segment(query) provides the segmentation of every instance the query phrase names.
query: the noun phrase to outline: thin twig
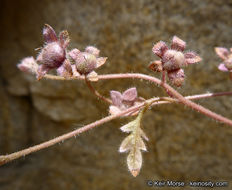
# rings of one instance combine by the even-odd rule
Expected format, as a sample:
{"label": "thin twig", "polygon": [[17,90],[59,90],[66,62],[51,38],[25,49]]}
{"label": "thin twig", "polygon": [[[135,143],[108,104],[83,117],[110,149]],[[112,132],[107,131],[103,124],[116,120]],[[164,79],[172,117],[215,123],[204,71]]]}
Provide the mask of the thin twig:
{"label": "thin twig", "polygon": [[87,85],[91,92],[93,92],[93,94],[94,94],[99,98],[104,101],[110,104],[112,104],[112,101],[109,99],[100,94],[92,85],[91,82],[86,78],[88,77],[85,77],[85,81]]}
{"label": "thin twig", "polygon": [[[126,73],[124,74],[114,74],[98,75],[98,80],[120,79],[127,78],[131,78],[142,79],[146,80],[151,81],[151,82],[161,86],[171,94],[172,96],[173,97],[177,99],[183,104],[207,116],[220,122],[222,122],[228,125],[232,126],[232,120],[231,120],[220,115],[216,113],[211,111],[208,109],[189,100],[184,98],[184,97],[173,88],[166,83],[161,83],[163,82],[159,79],[158,78],[143,74],[137,73]],[[74,77],[70,78],[70,80],[77,79],[83,80],[85,79],[84,76],[80,76],[78,77]],[[49,75],[45,75],[46,78],[53,78],[54,76]],[[58,81],[59,80],[64,79],[63,77],[59,77]]]}
{"label": "thin twig", "polygon": [[117,74],[99,75],[98,77],[99,81],[101,78],[102,80],[105,79],[132,78],[142,79],[150,81],[161,86],[161,84],[163,88],[169,91],[169,92],[173,97],[177,99],[183,104],[203,114],[220,122],[222,122],[228,125],[232,126],[232,120],[231,120],[213,112],[208,109],[189,100],[185,98],[173,88],[166,83],[165,84],[159,79],[158,78],[142,74],[136,73],[127,73],[125,74]]}
{"label": "thin twig", "polygon": [[143,107],[144,103],[140,103],[142,104],[137,105],[119,113],[114,115],[111,115],[99,120],[80,128],[73,131],[60,136],[53,139],[37,145],[31,147],[5,156],[0,156],[0,166],[5,164],[16,159],[38,151],[49,147],[63,141],[76,136],[84,132],[94,128],[100,125],[110,121],[126,114],[130,112],[140,108]]}
{"label": "thin twig", "polygon": [[[69,139],[78,135],[84,132],[94,128],[102,124],[110,121],[126,114],[130,112],[138,110],[145,106],[148,103],[153,102],[151,106],[162,104],[166,104],[176,102],[178,102],[178,100],[172,98],[166,97],[162,97],[160,98],[153,98],[146,101],[145,102],[138,105],[132,107],[126,110],[114,115],[108,116],[100,120],[94,122],[85,126],[68,133],[45,142],[31,147],[11,154],[3,156],[0,156],[0,166],[19,158],[40,150],[44,149],[68,139]],[[221,96],[225,96],[232,95],[232,92],[222,92],[218,93],[211,93],[196,95],[184,97],[187,99],[198,99],[214,97]]]}
{"label": "thin twig", "polygon": [[[162,73],[162,77],[161,82],[162,80],[161,86],[164,86],[162,85],[167,83],[166,80],[166,73],[163,69]],[[165,92],[171,97],[173,97],[172,94],[170,94],[168,90],[164,88]]]}

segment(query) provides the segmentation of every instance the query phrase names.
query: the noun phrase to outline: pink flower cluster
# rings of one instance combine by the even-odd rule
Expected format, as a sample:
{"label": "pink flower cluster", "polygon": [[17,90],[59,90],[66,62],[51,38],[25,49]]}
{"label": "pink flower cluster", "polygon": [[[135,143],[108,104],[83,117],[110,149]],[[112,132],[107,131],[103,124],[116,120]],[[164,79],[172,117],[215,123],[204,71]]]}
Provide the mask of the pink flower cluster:
{"label": "pink flower cluster", "polygon": [[149,66],[150,69],[156,72],[167,72],[168,77],[172,84],[176,86],[180,86],[183,84],[185,76],[184,71],[182,68],[191,64],[193,64],[201,61],[201,59],[196,53],[191,51],[189,52],[184,53],[185,47],[186,47],[186,43],[178,37],[174,36],[172,40],[171,47],[171,48],[168,47],[165,42],[161,41],[155,44],[152,50],[154,54],[158,56],[161,60],[156,60],[152,62]]}
{"label": "pink flower cluster", "polygon": [[52,69],[56,69],[59,76],[62,76],[66,78],[74,76],[86,75],[93,76],[97,77],[97,73],[94,70],[103,65],[106,61],[107,57],[99,57],[100,52],[96,47],[90,46],[87,47],[84,52],[79,51],[78,49],[74,49],[70,51],[66,50],[69,44],[69,36],[67,31],[62,31],[58,38],[52,27],[46,24],[43,30],[43,35],[45,43],[44,47],[41,50],[39,54],[36,59],[36,60],[32,57],[24,58],[18,66],[19,69],[25,72],[30,72],[37,75],[37,79],[39,80]]}
{"label": "pink flower cluster", "polygon": [[[98,76],[95,70],[106,63],[107,57],[99,57],[100,50],[93,46],[87,46],[83,52],[75,48],[69,51],[67,48],[70,41],[69,36],[67,31],[63,31],[57,36],[53,28],[46,24],[43,29],[44,45],[35,60],[33,57],[27,57],[21,60],[20,64],[17,65],[20,70],[32,73],[36,75],[38,80],[44,77],[51,69],[56,69],[58,75],[66,78],[77,77],[82,75],[87,76],[89,80],[96,81]],[[176,36],[172,38],[171,46],[169,48],[164,41],[160,41],[153,46],[152,50],[155,55],[159,57],[159,60],[155,60],[149,64],[149,68],[156,72],[162,72],[163,75],[162,80],[165,82],[166,73],[168,78],[172,84],[178,87],[182,85],[185,79],[184,67],[200,62],[202,58],[192,51],[184,52],[187,43]],[[218,67],[219,70],[231,73],[231,80],[232,78],[232,48],[229,50],[223,47],[216,47],[215,50],[217,54],[223,61]],[[117,105],[121,109],[126,106],[122,103],[121,106]],[[123,95],[121,95],[121,102],[124,102]],[[112,96],[116,96],[115,90]]]}

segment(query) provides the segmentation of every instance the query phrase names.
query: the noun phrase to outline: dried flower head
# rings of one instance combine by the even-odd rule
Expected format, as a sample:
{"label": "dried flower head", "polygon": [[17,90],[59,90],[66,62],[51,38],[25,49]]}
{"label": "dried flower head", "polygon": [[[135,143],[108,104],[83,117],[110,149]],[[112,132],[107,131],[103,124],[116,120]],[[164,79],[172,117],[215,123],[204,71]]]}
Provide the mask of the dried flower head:
{"label": "dried flower head", "polygon": [[[144,99],[140,97],[138,97],[137,93],[137,89],[134,87],[127,90],[121,94],[120,92],[116,91],[110,91],[111,101],[112,99],[112,104],[109,109],[110,114],[116,114],[129,108],[142,102]],[[131,112],[126,115],[126,116],[131,115],[135,115],[139,112],[138,111],[136,112]]]}
{"label": "dried flower head", "polygon": [[42,49],[37,58],[36,61],[41,64],[38,69],[37,78],[40,79],[50,70],[55,68],[56,69],[60,67],[62,65],[66,58],[66,49],[69,43],[69,39],[68,32],[66,31],[62,31],[59,35],[59,39],[57,36],[55,32],[52,27],[46,24],[43,29],[43,38],[44,36],[45,45]]}
{"label": "dried flower head", "polygon": [[[154,54],[158,56],[161,60],[153,61],[149,66],[150,69],[156,72],[167,72],[168,76],[171,81],[175,86],[179,86],[183,83],[184,79],[184,71],[180,69],[188,65],[196,63],[201,61],[201,59],[196,53],[192,52],[188,52],[184,53],[185,48],[187,43],[176,36],[174,36],[172,40],[171,47],[170,49],[162,40],[154,45],[152,50]],[[180,74],[181,72],[181,76],[180,78]]]}
{"label": "dried flower head", "polygon": [[176,36],[174,36],[172,40],[171,47],[170,49],[162,40],[154,45],[152,50],[154,54],[158,56],[161,60],[163,68],[163,70],[169,71],[177,69],[179,69],[184,66],[186,66],[190,64],[196,63],[201,61],[201,59],[196,53],[192,52],[188,52],[184,53],[183,51],[185,50],[186,44],[185,42]]}

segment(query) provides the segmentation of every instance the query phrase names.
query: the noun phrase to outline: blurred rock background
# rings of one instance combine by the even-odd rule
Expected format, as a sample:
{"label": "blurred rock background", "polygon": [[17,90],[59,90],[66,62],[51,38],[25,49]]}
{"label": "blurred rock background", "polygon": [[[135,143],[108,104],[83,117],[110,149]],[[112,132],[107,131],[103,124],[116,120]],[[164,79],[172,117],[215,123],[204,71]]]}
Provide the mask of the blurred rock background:
{"label": "blurred rock background", "polygon": [[[43,39],[41,34],[44,23],[48,23],[58,32],[64,29],[69,31],[71,38],[71,48],[76,47],[83,50],[87,45],[94,45],[101,50],[101,56],[108,56],[108,62],[97,72],[102,73],[138,72],[155,75],[147,69],[148,63],[155,58],[151,51],[153,44],[160,40],[171,42],[172,35],[176,35],[187,41],[187,49],[193,49],[202,56],[203,61],[199,64],[187,68],[185,86],[177,89],[185,95],[209,92],[228,91],[232,88],[227,73],[223,73],[217,70],[217,65],[221,62],[214,52],[214,46],[224,46],[228,48],[232,46],[232,2],[228,0],[168,0],[164,1],[152,0],[120,0],[116,1],[108,0],[58,0],[54,1],[46,0],[17,1],[11,0],[0,0],[0,34],[1,38],[0,47],[0,154],[7,154],[40,143],[106,116],[109,107],[91,94],[83,82],[79,81],[65,82],[45,80],[37,82],[34,77],[22,73],[16,68],[16,64],[24,57],[38,54],[33,50],[43,45]],[[150,189],[146,185],[146,180],[178,180],[187,182],[191,180],[218,181],[228,181],[232,184],[232,129],[228,127],[180,105],[163,105],[154,108],[147,113],[143,122],[144,128],[150,140],[147,144],[148,152],[143,153],[144,162],[140,175],[134,179],[129,173],[126,164],[126,154],[118,154],[118,147],[125,136],[118,128],[129,120],[125,119],[115,120],[63,143],[22,158],[0,168],[0,190],[38,190],[115,189]],[[164,95],[162,90],[144,81],[122,80],[101,81],[95,85],[104,95],[108,96],[111,89],[122,91],[133,86],[138,87],[139,95],[145,98]],[[231,112],[232,102],[232,97],[218,97],[197,102],[225,116],[232,118]]]}

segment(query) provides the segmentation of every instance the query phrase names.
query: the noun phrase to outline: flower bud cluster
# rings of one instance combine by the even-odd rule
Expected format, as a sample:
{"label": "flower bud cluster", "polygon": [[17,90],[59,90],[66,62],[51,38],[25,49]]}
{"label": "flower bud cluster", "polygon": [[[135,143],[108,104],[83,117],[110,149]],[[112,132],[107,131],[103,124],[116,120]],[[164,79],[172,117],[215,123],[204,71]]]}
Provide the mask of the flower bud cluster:
{"label": "flower bud cluster", "polygon": [[49,70],[59,68],[64,62],[66,58],[66,49],[69,43],[69,37],[67,31],[63,31],[59,34],[59,38],[52,27],[46,24],[44,28],[43,29],[43,35],[45,43],[45,44],[38,56],[36,60],[38,64],[40,64],[38,69],[37,76],[38,79],[41,79]]}
{"label": "flower bud cluster", "polygon": [[182,68],[190,64],[193,64],[198,62],[202,60],[201,59],[196,53],[192,52],[188,52],[184,53],[185,47],[186,47],[186,43],[178,37],[174,36],[172,40],[171,47],[171,48],[168,47],[165,42],[161,41],[157,43],[154,45],[152,50],[154,54],[158,56],[161,60],[156,60],[152,62],[149,66],[150,69],[156,72],[167,72],[168,77],[172,84],[179,87],[183,84],[185,76],[184,71]]}
{"label": "flower bud cluster", "polygon": [[92,80],[96,80],[97,73],[93,71],[99,67],[103,65],[106,61],[107,57],[99,57],[100,50],[95,47],[91,46],[86,47],[84,52],[79,51],[78,49],[74,49],[70,51],[66,50],[69,43],[69,36],[67,31],[62,31],[58,38],[53,28],[46,24],[43,30],[43,35],[45,43],[44,47],[41,50],[36,59],[36,60],[32,57],[24,58],[18,66],[19,69],[25,72],[29,72],[33,73],[37,75],[37,79],[39,80],[52,69],[56,69],[58,75],[67,78],[74,76],[89,75]]}

